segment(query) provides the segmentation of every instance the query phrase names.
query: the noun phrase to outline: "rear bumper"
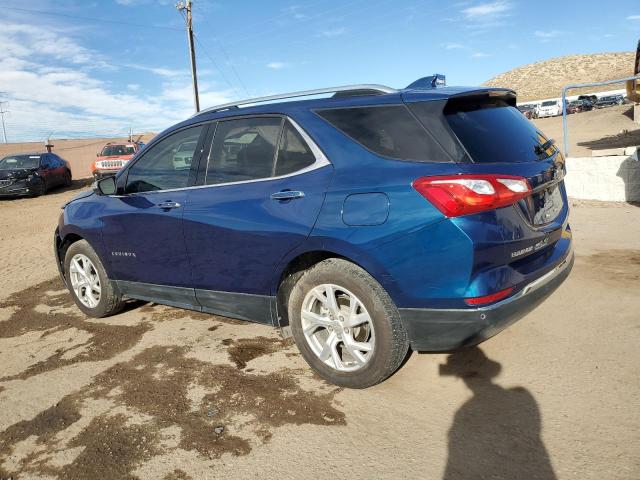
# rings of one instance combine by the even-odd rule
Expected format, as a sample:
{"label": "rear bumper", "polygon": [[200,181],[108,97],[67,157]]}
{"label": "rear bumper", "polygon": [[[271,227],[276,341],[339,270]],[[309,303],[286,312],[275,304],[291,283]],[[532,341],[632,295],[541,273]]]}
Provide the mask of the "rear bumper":
{"label": "rear bumper", "polygon": [[563,260],[551,271],[527,285],[512,297],[492,305],[475,309],[399,309],[403,324],[408,334],[412,349],[416,351],[449,351],[478,344],[490,338],[517,321],[534,309],[556,290],[568,276],[573,266],[574,258],[573,251],[570,250]]}

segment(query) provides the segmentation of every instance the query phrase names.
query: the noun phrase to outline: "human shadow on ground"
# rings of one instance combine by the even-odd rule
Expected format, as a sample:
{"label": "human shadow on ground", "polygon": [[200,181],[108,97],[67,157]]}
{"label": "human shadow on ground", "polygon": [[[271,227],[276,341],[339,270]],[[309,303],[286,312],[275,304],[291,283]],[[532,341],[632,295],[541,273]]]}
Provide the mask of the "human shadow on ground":
{"label": "human shadow on ground", "polygon": [[523,387],[505,389],[491,381],[501,372],[501,364],[488,358],[479,347],[450,354],[446,364],[440,365],[440,375],[460,377],[474,394],[456,413],[448,435],[448,458],[444,480],[484,479],[509,480],[515,479],[544,480],[556,479],[547,451],[541,438],[541,419],[538,406],[532,394]]}

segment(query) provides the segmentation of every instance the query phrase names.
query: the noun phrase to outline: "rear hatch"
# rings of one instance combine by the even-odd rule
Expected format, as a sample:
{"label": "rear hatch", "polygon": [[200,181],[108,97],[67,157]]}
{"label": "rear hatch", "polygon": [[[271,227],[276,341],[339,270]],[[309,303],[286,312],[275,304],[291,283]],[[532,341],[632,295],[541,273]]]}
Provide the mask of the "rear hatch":
{"label": "rear hatch", "polygon": [[525,177],[533,189],[533,194],[519,202],[518,206],[529,223],[537,227],[552,223],[561,213],[565,202],[561,189],[565,171],[565,161],[553,139],[548,138],[540,131],[513,106],[508,96],[492,94],[487,93],[455,97],[448,101],[443,111],[446,122],[467,153],[466,162],[461,163],[463,171],[471,173],[486,173],[507,174]]}
{"label": "rear hatch", "polygon": [[[462,176],[478,176],[510,177],[526,179],[532,190],[514,204],[451,219],[475,244],[473,276],[484,274],[492,277],[493,281],[477,280],[487,287],[497,289],[506,284],[529,280],[552,266],[562,252],[552,253],[567,226],[568,208],[564,186],[565,164],[563,156],[553,141],[541,132],[515,108],[515,94],[507,90],[478,90],[452,96],[445,100],[416,102],[419,96],[406,95],[405,101],[415,115],[436,138],[447,138],[444,142],[459,168]],[[522,275],[513,275],[512,269],[516,270]],[[491,236],[488,232],[496,232],[500,235]]]}

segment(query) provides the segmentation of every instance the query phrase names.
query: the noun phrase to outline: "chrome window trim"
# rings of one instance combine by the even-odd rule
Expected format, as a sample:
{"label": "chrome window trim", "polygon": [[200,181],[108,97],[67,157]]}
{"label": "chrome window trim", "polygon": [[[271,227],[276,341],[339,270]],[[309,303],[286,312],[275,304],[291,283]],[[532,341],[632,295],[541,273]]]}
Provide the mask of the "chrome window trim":
{"label": "chrome window trim", "polygon": [[[113,197],[126,197],[134,195],[159,194],[169,192],[175,192],[187,190],[192,190],[206,188],[211,188],[277,180],[299,175],[331,165],[331,163],[319,147],[295,120],[285,115],[278,115],[286,120],[290,121],[308,145],[316,159],[314,163],[300,170],[283,175],[241,181],[231,182],[209,185],[198,185],[174,189],[158,190],[153,190],[145,192],[139,192],[123,195],[110,195]],[[230,120],[243,117],[232,117],[221,121]]]}

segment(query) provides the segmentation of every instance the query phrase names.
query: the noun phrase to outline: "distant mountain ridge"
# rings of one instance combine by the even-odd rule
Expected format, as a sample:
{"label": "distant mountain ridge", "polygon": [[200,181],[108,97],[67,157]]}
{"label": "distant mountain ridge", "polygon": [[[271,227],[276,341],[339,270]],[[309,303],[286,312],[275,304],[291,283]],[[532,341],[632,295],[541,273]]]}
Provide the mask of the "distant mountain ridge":
{"label": "distant mountain ridge", "polygon": [[[496,76],[484,83],[485,86],[504,87],[515,90],[518,96],[518,102],[560,97],[564,86],[569,84],[599,82],[632,76],[635,58],[635,52],[617,52],[609,53],[570,55],[555,58],[522,66]],[[624,83],[603,87],[588,88],[577,90],[572,90],[570,94],[584,93],[607,90],[625,89]]]}

